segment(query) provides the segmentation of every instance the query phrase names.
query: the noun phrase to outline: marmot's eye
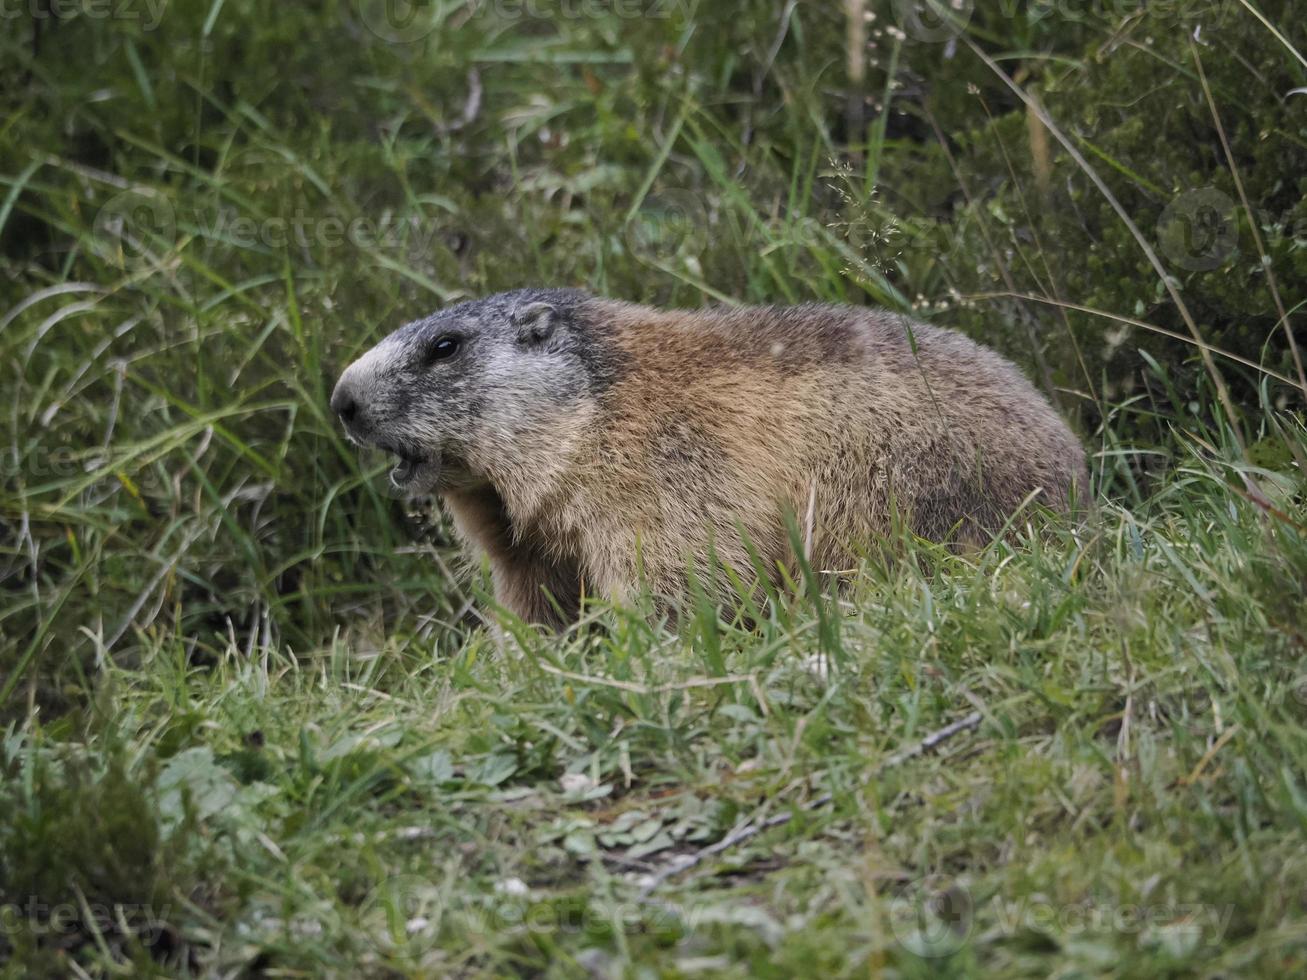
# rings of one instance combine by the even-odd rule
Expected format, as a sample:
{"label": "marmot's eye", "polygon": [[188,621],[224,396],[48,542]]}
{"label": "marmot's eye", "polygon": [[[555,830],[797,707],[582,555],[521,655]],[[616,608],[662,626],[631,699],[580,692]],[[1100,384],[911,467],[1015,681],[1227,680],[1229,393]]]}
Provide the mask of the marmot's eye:
{"label": "marmot's eye", "polygon": [[453,356],[457,351],[460,345],[460,338],[450,335],[445,335],[436,340],[429,350],[428,361],[433,362],[443,360]]}

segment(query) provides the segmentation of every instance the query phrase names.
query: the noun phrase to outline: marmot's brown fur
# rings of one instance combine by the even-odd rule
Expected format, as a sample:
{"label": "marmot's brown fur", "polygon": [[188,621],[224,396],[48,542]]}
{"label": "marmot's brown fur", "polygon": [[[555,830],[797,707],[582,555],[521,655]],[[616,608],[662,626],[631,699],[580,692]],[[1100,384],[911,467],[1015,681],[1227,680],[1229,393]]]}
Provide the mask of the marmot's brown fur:
{"label": "marmot's brown fur", "polygon": [[850,569],[861,549],[890,528],[894,513],[920,536],[974,544],[1001,528],[1029,497],[1060,511],[1081,503],[1088,483],[1083,448],[1048,402],[1010,362],[959,334],[874,309],[822,306],[662,311],[566,290],[522,290],[456,306],[400,329],[347,368],[331,401],[354,438],[400,456],[391,480],[407,493],[439,493],[467,547],[488,557],[499,603],[527,621],[561,626],[577,614],[582,593],[622,599],[646,585],[663,602],[675,604],[687,595],[689,568],[709,582],[712,557],[754,579],[751,546],[769,570],[795,559],[786,515],[801,531],[814,570]]}

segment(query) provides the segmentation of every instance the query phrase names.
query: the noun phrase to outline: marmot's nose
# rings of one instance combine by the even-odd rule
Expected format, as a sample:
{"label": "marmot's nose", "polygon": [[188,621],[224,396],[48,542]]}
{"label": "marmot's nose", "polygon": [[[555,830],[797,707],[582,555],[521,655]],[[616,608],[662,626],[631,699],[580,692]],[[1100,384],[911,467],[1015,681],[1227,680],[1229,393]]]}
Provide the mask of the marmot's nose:
{"label": "marmot's nose", "polygon": [[333,412],[347,425],[354,421],[358,413],[358,403],[353,394],[346,385],[338,384],[331,398],[330,405]]}

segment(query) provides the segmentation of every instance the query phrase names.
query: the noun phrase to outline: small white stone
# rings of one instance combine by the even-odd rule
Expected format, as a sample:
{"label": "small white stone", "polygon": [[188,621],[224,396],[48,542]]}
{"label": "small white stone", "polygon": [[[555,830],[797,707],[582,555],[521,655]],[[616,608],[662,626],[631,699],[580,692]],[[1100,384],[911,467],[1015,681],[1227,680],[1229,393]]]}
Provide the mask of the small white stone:
{"label": "small white stone", "polygon": [[580,794],[592,789],[597,783],[585,773],[566,773],[559,780],[561,786],[565,793],[572,794]]}
{"label": "small white stone", "polygon": [[828,679],[829,671],[829,659],[825,654],[817,653],[805,656],[801,663],[801,667],[819,680],[824,682]]}
{"label": "small white stone", "polygon": [[530,890],[526,883],[521,879],[517,877],[510,877],[500,881],[495,884],[494,889],[496,893],[513,897],[524,897],[528,895]]}

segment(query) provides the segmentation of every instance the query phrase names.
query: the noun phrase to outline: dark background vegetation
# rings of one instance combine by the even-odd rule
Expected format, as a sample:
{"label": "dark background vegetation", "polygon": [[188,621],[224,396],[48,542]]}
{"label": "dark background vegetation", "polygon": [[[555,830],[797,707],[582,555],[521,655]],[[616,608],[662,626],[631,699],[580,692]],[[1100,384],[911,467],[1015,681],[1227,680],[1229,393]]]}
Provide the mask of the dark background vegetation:
{"label": "dark background vegetation", "polygon": [[[184,894],[216,921],[255,885],[216,884],[202,802],[152,822],[160,767],[194,749],[213,715],[190,704],[185,679],[270,648],[295,665],[402,636],[422,645],[421,665],[479,650],[485,635],[468,622],[469,586],[453,578],[434,515],[386,495],[378,464],[345,446],[325,407],[337,371],[396,325],[456,299],[529,284],[569,285],[656,305],[827,301],[890,306],[965,331],[1020,362],[1072,420],[1094,457],[1095,491],[1106,507],[1145,508],[1215,459],[1222,494],[1189,507],[1232,512],[1254,498],[1301,530],[1301,453],[1302,368],[1292,341],[1307,291],[1307,34],[1289,2],[1003,2],[960,6],[956,28],[905,20],[906,3],[648,1],[430,4],[397,41],[374,2],[206,3],[63,5],[7,4],[0,26],[0,369],[4,382],[0,535],[0,719],[9,724],[8,776],[16,777],[37,718],[46,739],[96,744],[98,763],[27,762],[26,816],[0,832],[1,867],[11,893],[112,895],[130,877],[139,903]],[[1301,651],[1301,582],[1289,557],[1239,582],[1289,650]],[[242,738],[259,725],[231,722],[237,741],[214,774],[198,761],[186,779],[260,783],[267,758]],[[165,951],[192,965],[206,961],[191,918],[174,914]],[[163,678],[139,718],[116,698],[143,677]],[[138,854],[102,848],[135,824],[154,828]],[[1158,256],[1190,321],[1119,214],[1114,199]],[[70,855],[57,874],[21,859],[49,849]],[[156,758],[147,779],[132,740],[148,729]],[[1106,195],[1059,139],[1065,138],[1105,183]],[[1043,106],[1055,133],[1019,93]]]}

